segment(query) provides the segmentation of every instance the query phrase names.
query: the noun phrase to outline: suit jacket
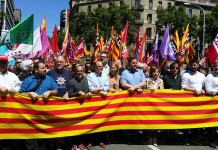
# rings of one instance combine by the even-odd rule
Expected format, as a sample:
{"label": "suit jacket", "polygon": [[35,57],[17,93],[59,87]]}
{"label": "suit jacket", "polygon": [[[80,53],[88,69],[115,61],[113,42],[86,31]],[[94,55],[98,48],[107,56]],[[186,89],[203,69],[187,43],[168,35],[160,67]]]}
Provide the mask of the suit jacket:
{"label": "suit jacket", "polygon": [[[152,78],[148,78],[146,81],[146,89],[154,89],[154,85],[155,83]],[[156,89],[164,89],[164,87],[163,80],[159,78],[156,80]]]}

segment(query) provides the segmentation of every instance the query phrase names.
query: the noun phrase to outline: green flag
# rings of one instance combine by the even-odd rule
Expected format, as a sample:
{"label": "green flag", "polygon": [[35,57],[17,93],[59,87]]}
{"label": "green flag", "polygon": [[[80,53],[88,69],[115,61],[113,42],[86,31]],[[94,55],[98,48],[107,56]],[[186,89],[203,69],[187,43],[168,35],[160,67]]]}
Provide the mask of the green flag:
{"label": "green flag", "polygon": [[33,24],[34,16],[33,14],[25,20],[21,22],[12,28],[8,31],[1,37],[0,38],[0,45],[3,45],[13,43],[20,43],[32,45],[33,43]]}

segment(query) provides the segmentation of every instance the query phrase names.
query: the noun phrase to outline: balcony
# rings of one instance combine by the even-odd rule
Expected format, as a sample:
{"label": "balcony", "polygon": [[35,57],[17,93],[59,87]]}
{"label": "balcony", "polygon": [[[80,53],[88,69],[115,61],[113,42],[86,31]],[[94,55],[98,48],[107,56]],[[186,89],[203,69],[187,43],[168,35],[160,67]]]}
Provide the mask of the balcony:
{"label": "balcony", "polygon": [[144,19],[135,19],[135,25],[137,25],[142,26],[144,23]]}
{"label": "balcony", "polygon": [[132,8],[133,10],[144,11],[144,5],[143,4],[139,4],[137,5],[132,5]]}

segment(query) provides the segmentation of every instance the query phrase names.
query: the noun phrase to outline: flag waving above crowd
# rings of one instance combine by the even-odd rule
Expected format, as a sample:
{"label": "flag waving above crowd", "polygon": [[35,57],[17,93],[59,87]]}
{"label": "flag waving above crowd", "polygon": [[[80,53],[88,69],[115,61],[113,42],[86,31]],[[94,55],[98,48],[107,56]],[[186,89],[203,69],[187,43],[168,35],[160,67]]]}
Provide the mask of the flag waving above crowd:
{"label": "flag waving above crowd", "polygon": [[33,25],[34,15],[32,15],[25,20],[21,22],[12,28],[3,35],[0,40],[0,45],[3,45],[13,43],[20,43],[32,45],[33,43]]}
{"label": "flag waving above crowd", "polygon": [[[82,37],[78,42],[79,43],[74,43],[73,37],[70,35],[69,28],[68,24],[66,28],[65,37],[63,42],[61,50],[58,45],[58,33],[56,25],[55,25],[53,33],[51,40],[49,40],[46,30],[46,17],[43,18],[41,26],[33,32],[33,23],[34,15],[32,15],[26,19],[15,26],[1,37],[0,45],[11,44],[18,45],[14,47],[12,52],[8,52],[5,54],[9,56],[22,55],[28,55],[27,59],[28,58],[49,56],[49,58],[53,58],[53,61],[56,56],[62,55],[66,58],[68,63],[73,64],[74,60],[81,61],[81,57],[88,58],[92,53],[93,62],[96,62],[99,58],[99,53],[104,52],[108,53],[109,59],[113,61],[125,59],[129,57],[129,53],[127,44],[129,23],[128,19],[126,23],[121,32],[117,32],[112,26],[110,37],[107,35],[99,35],[99,29],[97,23],[96,30],[96,37],[94,45],[94,53],[89,52],[85,47],[86,47],[85,41],[86,37]],[[131,56],[135,57],[140,62],[147,63],[150,65],[154,64],[157,65],[162,62],[163,59],[177,61],[181,63],[188,63],[190,59],[195,57],[195,51],[192,45],[191,40],[189,36],[189,24],[187,24],[186,29],[183,33],[183,37],[179,38],[177,29],[175,33],[172,37],[169,32],[170,28],[169,25],[166,25],[164,36],[160,39],[158,30],[155,39],[152,49],[148,48],[147,35],[146,31],[144,34],[140,34],[140,26],[137,31],[133,51]],[[205,54],[205,58],[208,58],[210,65],[217,59],[217,36],[213,43],[209,48],[207,53]]]}

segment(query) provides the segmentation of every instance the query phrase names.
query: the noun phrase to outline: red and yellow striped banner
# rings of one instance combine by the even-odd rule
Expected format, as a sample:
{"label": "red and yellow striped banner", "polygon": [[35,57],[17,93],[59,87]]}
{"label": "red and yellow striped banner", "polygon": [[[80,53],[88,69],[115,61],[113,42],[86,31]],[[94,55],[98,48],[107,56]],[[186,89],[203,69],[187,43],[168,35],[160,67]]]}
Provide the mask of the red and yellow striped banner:
{"label": "red and yellow striped banner", "polygon": [[125,91],[110,94],[105,98],[98,96],[94,96],[90,99],[78,98],[67,101],[62,100],[60,97],[52,97],[47,100],[32,101],[29,97],[23,94],[16,94],[14,97],[10,96],[4,96],[0,97],[0,139],[19,139],[42,138],[47,138],[71,136],[98,132],[105,131],[123,129],[173,129],[194,128],[211,127],[218,126],[218,96],[205,96],[195,97],[192,93],[183,91],[160,90],[152,93],[149,91],[145,91],[141,94],[136,94],[130,95]]}

